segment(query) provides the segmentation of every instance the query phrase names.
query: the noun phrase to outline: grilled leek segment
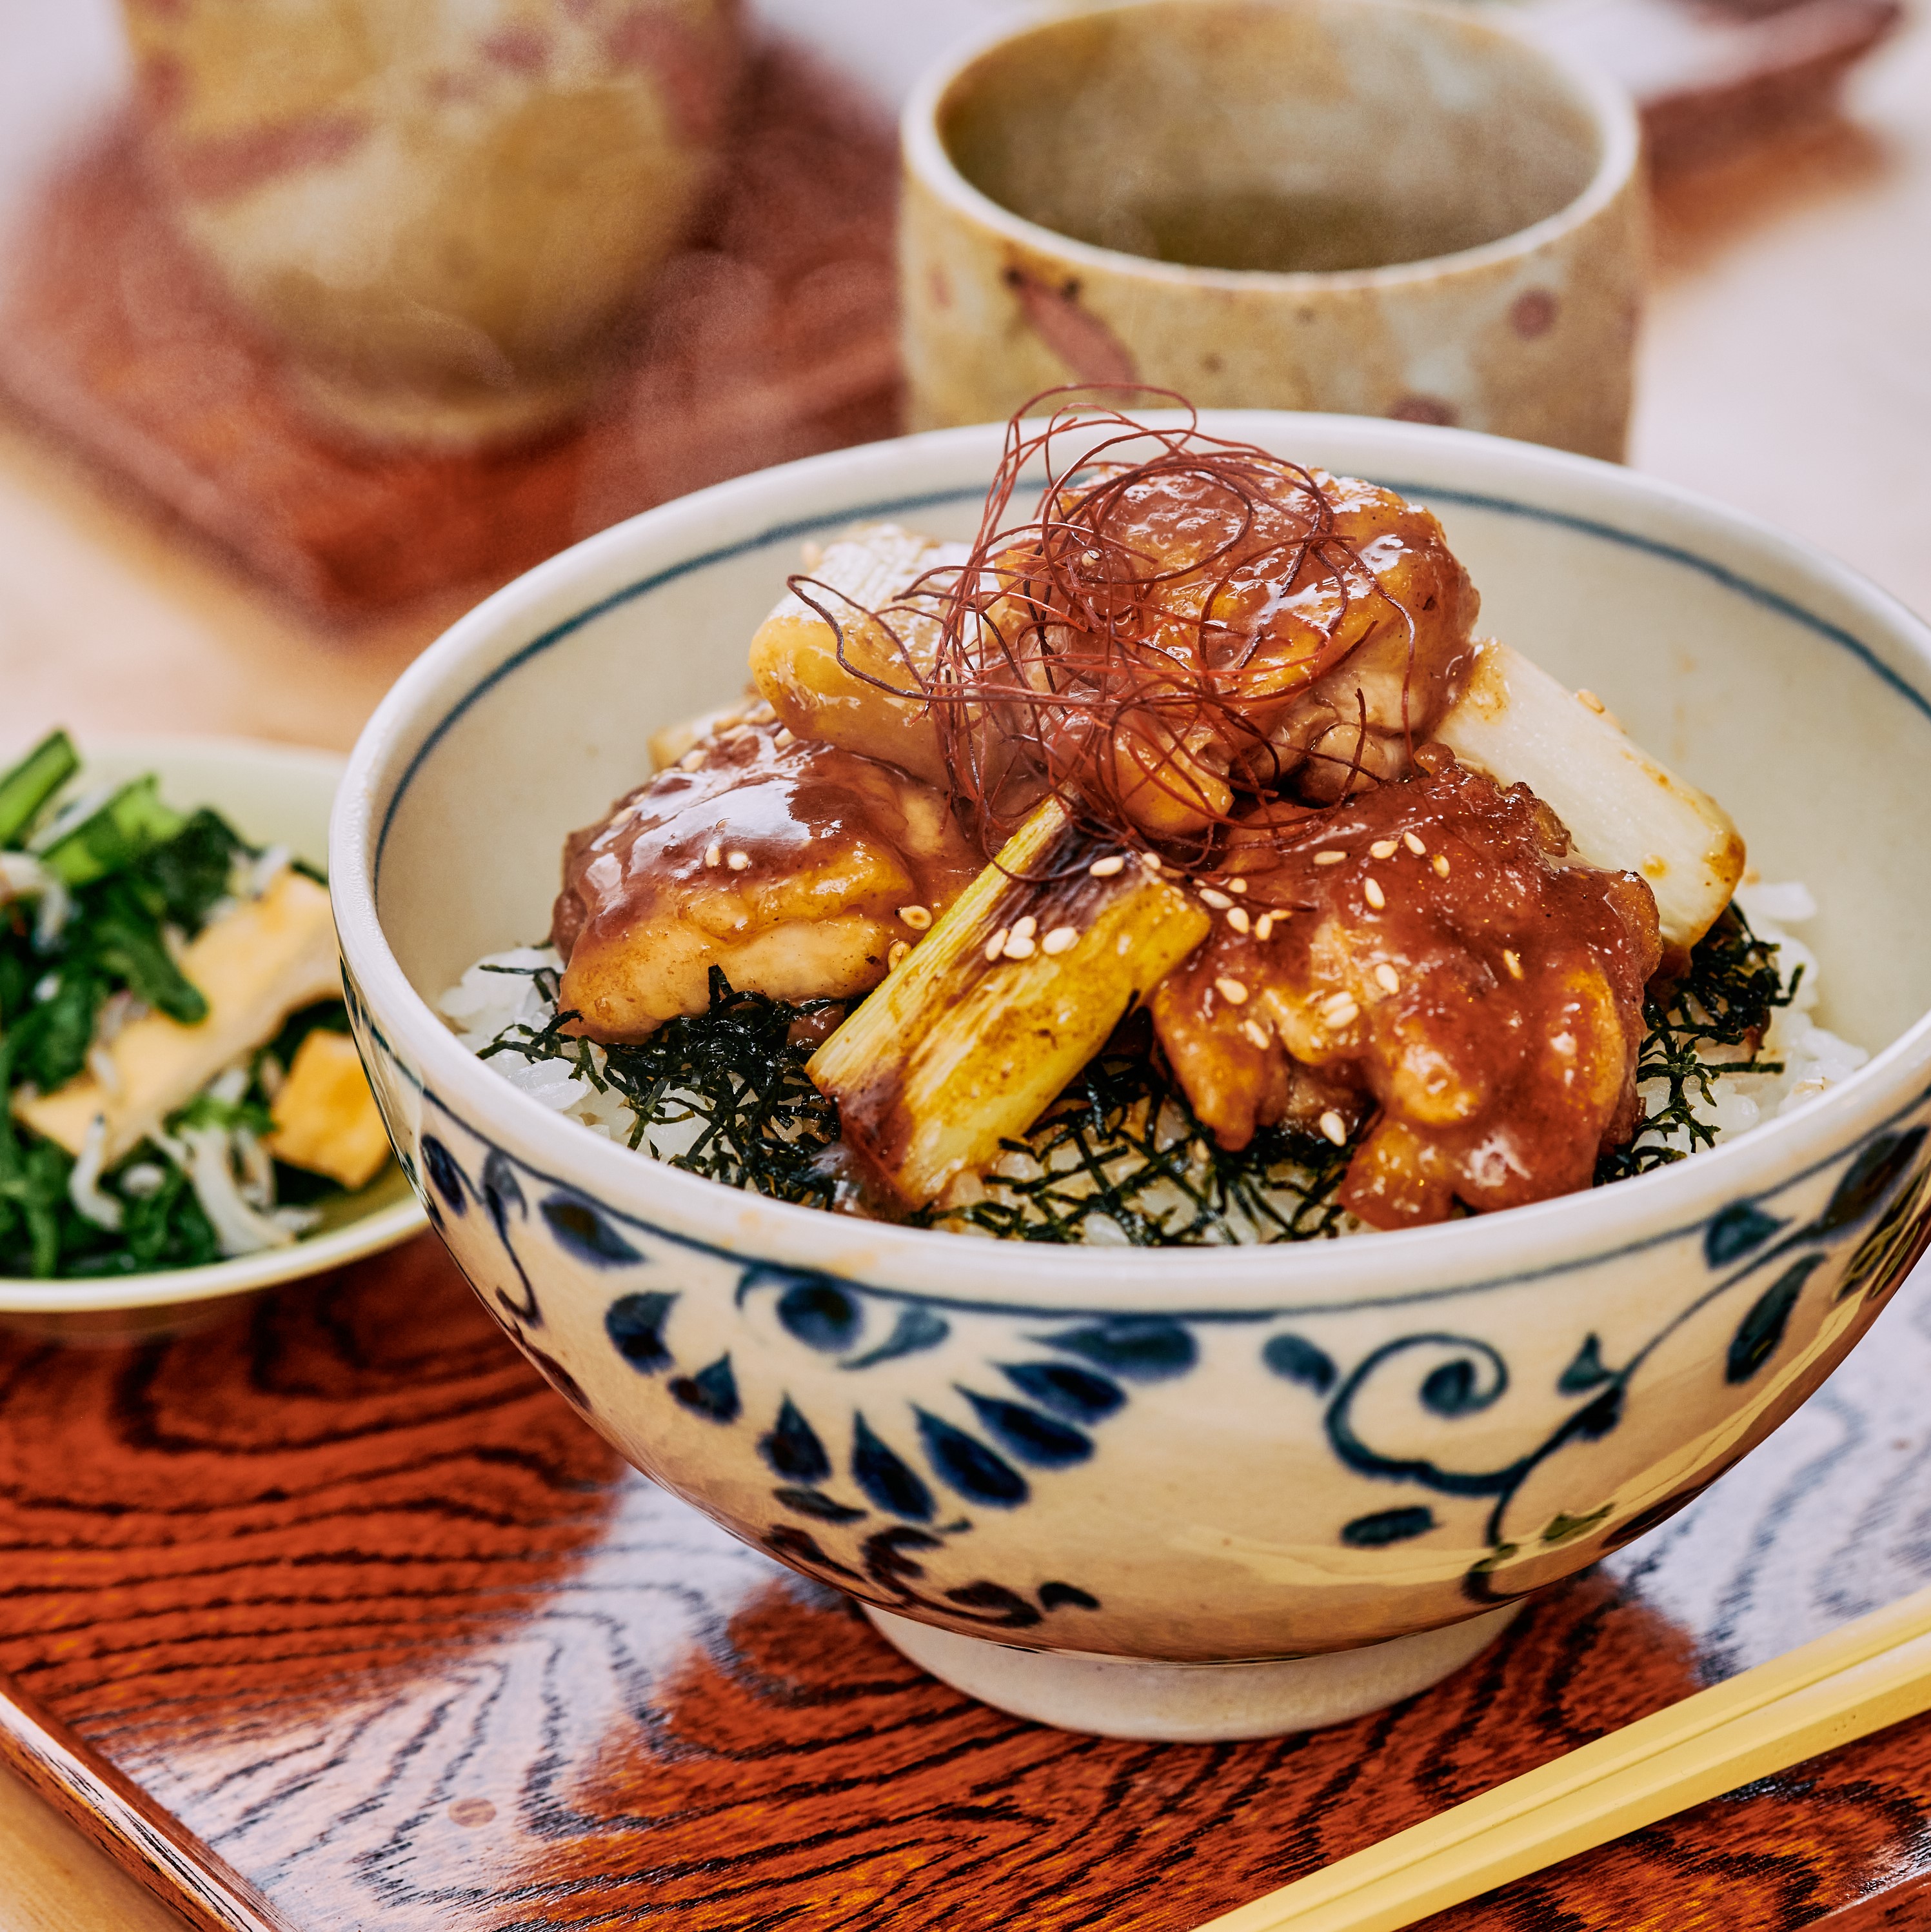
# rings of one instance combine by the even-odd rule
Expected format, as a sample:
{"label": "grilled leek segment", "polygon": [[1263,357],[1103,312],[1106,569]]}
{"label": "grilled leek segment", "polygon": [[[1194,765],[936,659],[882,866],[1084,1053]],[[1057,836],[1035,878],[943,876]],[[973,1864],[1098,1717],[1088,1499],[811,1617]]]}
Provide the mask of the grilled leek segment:
{"label": "grilled leek segment", "polygon": [[1462,759],[1505,784],[1523,782],[1562,819],[1579,857],[1591,866],[1637,873],[1651,887],[1665,946],[1687,953],[1723,911],[1745,868],[1745,847],[1734,823],[1714,800],[1680,779],[1636,744],[1597,701],[1570,692],[1555,677],[1493,639],[1480,645],[1473,669],[1457,701],[1435,726],[1435,734]]}
{"label": "grilled leek segment", "polygon": [[922,1206],[997,1157],[1001,1139],[1023,1134],[1100,1047],[1123,1015],[1207,935],[1210,917],[1196,899],[1162,876],[1156,865],[1079,828],[1056,799],[1042,803],[961,897],[810,1060],[806,1071],[820,1090],[838,1102],[843,1136],[907,1205]]}

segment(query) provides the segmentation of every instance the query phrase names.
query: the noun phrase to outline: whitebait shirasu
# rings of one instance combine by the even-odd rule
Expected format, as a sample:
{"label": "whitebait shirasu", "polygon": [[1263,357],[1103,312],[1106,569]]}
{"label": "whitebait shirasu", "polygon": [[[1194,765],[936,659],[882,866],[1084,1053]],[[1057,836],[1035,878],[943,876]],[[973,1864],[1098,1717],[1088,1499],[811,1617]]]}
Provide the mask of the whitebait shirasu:
{"label": "whitebait shirasu", "polygon": [[70,1173],[67,1186],[69,1197],[77,1212],[91,1222],[112,1232],[118,1232],[123,1226],[123,1210],[121,1203],[100,1188],[106,1143],[106,1122],[104,1116],[97,1115],[88,1130],[82,1150]]}
{"label": "whitebait shirasu", "polygon": [[37,902],[34,940],[37,950],[46,951],[58,940],[71,911],[72,898],[64,883],[34,854],[21,851],[0,851],[0,904],[12,901]]}
{"label": "whitebait shirasu", "polygon": [[279,1208],[264,1213],[250,1206],[239,1190],[235,1174],[233,1136],[229,1130],[218,1126],[184,1128],[178,1137],[161,1137],[163,1149],[186,1173],[224,1255],[229,1258],[289,1245],[319,1220],[316,1210]]}

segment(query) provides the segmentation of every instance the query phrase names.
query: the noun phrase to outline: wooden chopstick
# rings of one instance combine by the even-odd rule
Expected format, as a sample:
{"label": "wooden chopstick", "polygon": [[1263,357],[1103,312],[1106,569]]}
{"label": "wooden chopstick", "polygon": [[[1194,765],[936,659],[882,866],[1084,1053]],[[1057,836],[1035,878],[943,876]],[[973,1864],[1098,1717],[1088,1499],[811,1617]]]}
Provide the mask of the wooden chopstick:
{"label": "wooden chopstick", "polygon": [[1931,1589],[1926,1589],[1570,1753],[1439,1815],[1207,1922],[1197,1932],[1387,1932],[1826,1750],[1931,1708]]}

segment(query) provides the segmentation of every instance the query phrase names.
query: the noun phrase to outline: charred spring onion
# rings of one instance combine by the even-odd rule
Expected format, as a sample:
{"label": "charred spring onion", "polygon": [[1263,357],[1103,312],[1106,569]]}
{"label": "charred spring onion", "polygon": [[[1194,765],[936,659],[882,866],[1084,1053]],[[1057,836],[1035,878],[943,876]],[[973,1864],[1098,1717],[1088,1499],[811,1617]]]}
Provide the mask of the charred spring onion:
{"label": "charred spring onion", "polygon": [[845,1140],[859,1150],[904,1204],[917,1208],[938,1198],[959,1176],[979,1172],[1008,1138],[1025,1132],[1098,1051],[1128,1010],[1207,936],[1210,920],[1196,901],[1162,879],[1157,870],[1075,824],[1057,799],[1041,804],[979,878],[808,1063],[811,1078],[838,1104]]}

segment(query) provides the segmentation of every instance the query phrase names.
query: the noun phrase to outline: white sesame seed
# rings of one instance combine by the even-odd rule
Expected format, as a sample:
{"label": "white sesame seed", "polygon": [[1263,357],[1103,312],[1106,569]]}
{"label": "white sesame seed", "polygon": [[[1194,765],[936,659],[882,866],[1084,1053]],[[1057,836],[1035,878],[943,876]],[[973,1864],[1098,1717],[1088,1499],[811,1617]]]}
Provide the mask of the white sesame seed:
{"label": "white sesame seed", "polygon": [[1031,957],[1036,949],[1036,943],[1031,937],[1021,934],[1015,930],[1006,943],[1003,957],[1009,960],[1020,960]]}
{"label": "white sesame seed", "polygon": [[1328,849],[1315,853],[1312,862],[1318,866],[1330,866],[1342,863],[1347,855],[1343,850]]}
{"label": "white sesame seed", "polygon": [[1091,876],[1104,878],[1115,876],[1123,870],[1126,862],[1125,855],[1116,854],[1095,860],[1088,868]]}
{"label": "white sesame seed", "polygon": [[768,700],[761,700],[744,714],[748,722],[762,724],[772,722],[776,717],[775,709]]}
{"label": "white sesame seed", "polygon": [[721,844],[713,842],[706,850],[703,862],[706,867],[715,868],[721,864],[723,854]]}
{"label": "white sesame seed", "polygon": [[688,771],[695,770],[705,761],[705,752],[702,746],[694,746],[682,754],[677,762],[679,768]]}
{"label": "white sesame seed", "polygon": [[1607,708],[1602,700],[1591,691],[1585,688],[1579,690],[1575,695],[1587,708],[1600,715],[1606,714]]}
{"label": "white sesame seed", "polygon": [[1400,978],[1396,969],[1390,963],[1384,962],[1378,964],[1375,969],[1374,976],[1378,983],[1387,993],[1393,994],[1400,990]]}
{"label": "white sesame seed", "polygon": [[1035,916],[1026,914],[1015,922],[1011,928],[1011,937],[1014,939],[1030,939],[1036,934],[1039,922]]}
{"label": "white sesame seed", "polygon": [[1009,938],[1008,928],[1002,928],[997,931],[988,943],[984,950],[984,958],[988,963],[996,961],[1002,956]]}
{"label": "white sesame seed", "polygon": [[1359,1015],[1359,1005],[1352,996],[1345,992],[1340,992],[1330,997],[1321,1010],[1322,1022],[1330,1030],[1341,1030],[1351,1024]]}
{"label": "white sesame seed", "polygon": [[1502,956],[1505,968],[1512,978],[1520,981],[1524,976],[1524,970],[1519,955],[1513,950],[1504,949]]}
{"label": "white sesame seed", "polygon": [[1402,842],[1411,852],[1418,856],[1426,854],[1426,848],[1424,842],[1411,830],[1402,834]]}
{"label": "white sesame seed", "polygon": [[1263,913],[1255,923],[1254,933],[1256,938],[1263,941],[1269,940],[1272,936],[1276,915],[1271,911]]}
{"label": "white sesame seed", "polygon": [[1270,1037],[1265,1028],[1252,1018],[1243,1020],[1240,1030],[1248,1040],[1256,1047],[1264,1050],[1271,1044]]}
{"label": "white sesame seed", "polygon": [[1236,932],[1243,934],[1249,933],[1251,922],[1249,915],[1244,908],[1235,905],[1227,912],[1227,922]]}
{"label": "white sesame seed", "polygon": [[932,925],[932,914],[929,909],[922,904],[913,904],[898,908],[898,916],[901,922],[913,930],[923,932]]}
{"label": "white sesame seed", "polygon": [[1141,853],[1139,856],[1142,866],[1150,872],[1158,872],[1162,869],[1162,862],[1158,854],[1150,851]]}
{"label": "white sesame seed", "polygon": [[889,970],[895,970],[907,956],[911,949],[908,942],[901,940],[893,942],[889,950],[887,957]]}
{"label": "white sesame seed", "polygon": [[1079,935],[1078,930],[1071,926],[1062,926],[1052,929],[1045,934],[1040,943],[1042,951],[1048,956],[1057,956],[1069,950],[1077,943]]}
{"label": "white sesame seed", "polygon": [[713,733],[720,735],[733,729],[742,722],[745,715],[743,707],[727,711],[718,715],[712,727]]}
{"label": "white sesame seed", "polygon": [[1374,842],[1369,848],[1371,856],[1377,860],[1385,860],[1393,856],[1399,848],[1399,841],[1393,839],[1385,839]]}
{"label": "white sesame seed", "polygon": [[1234,902],[1226,894],[1210,887],[1201,887],[1198,893],[1202,902],[1216,910],[1226,910],[1232,906]]}
{"label": "white sesame seed", "polygon": [[1244,878],[1234,878],[1227,882],[1227,890],[1237,895],[1244,895],[1249,890],[1249,881]]}
{"label": "white sesame seed", "polygon": [[730,853],[726,861],[728,868],[734,872],[741,872],[748,868],[751,863],[749,855],[739,849]]}
{"label": "white sesame seed", "polygon": [[1244,1004],[1248,998],[1248,991],[1244,983],[1237,979],[1225,975],[1216,978],[1214,983],[1216,990],[1228,1004],[1237,1006]]}
{"label": "white sesame seed", "polygon": [[1387,901],[1385,892],[1378,880],[1371,876],[1364,881],[1363,889],[1364,898],[1371,908],[1378,910],[1386,908]]}
{"label": "white sesame seed", "polygon": [[781,727],[774,736],[774,743],[778,749],[787,749],[796,742],[796,734],[787,727]]}
{"label": "white sesame seed", "polygon": [[1450,868],[1449,861],[1445,855],[1438,854],[1431,861],[1432,868],[1439,877],[1445,878],[1450,875]]}
{"label": "white sesame seed", "polygon": [[1347,1136],[1346,1126],[1341,1116],[1335,1110],[1329,1109],[1320,1115],[1318,1124],[1321,1132],[1333,1144],[1338,1147],[1345,1144]]}

